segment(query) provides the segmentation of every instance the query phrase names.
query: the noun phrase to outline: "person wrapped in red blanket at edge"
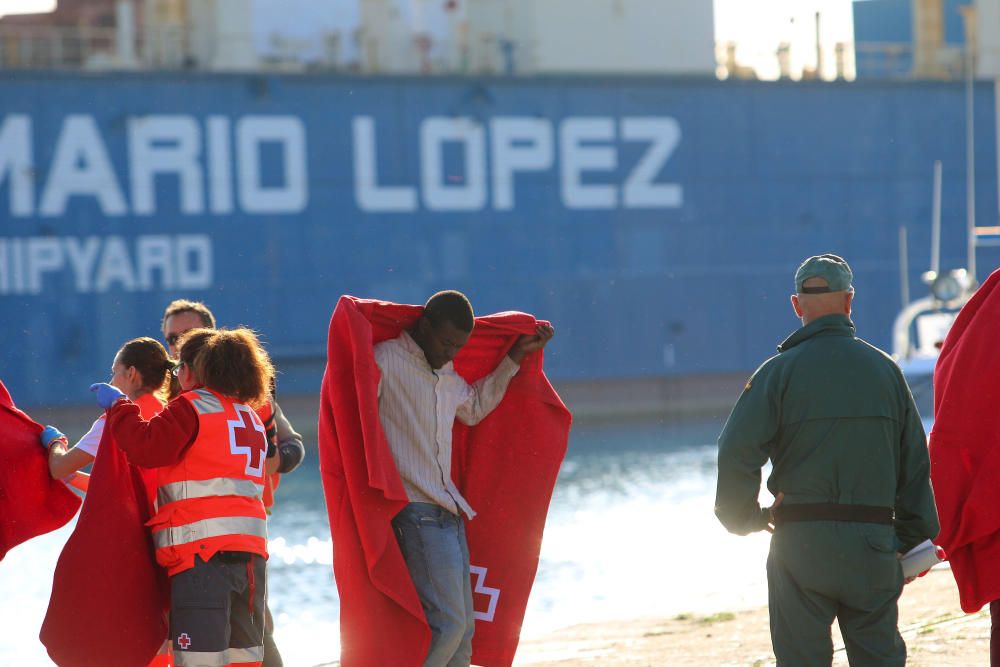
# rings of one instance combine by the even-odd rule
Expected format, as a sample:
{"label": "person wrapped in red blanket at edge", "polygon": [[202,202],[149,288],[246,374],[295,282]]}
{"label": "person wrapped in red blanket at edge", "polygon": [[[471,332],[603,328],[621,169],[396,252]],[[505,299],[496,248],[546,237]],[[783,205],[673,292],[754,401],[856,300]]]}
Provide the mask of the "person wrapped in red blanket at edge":
{"label": "person wrapped in red blanket at edge", "polygon": [[93,384],[99,404],[107,410],[107,425],[132,464],[157,470],[157,513],[150,521],[158,564],[167,569],[171,587],[170,631],[176,667],[210,665],[260,665],[263,658],[263,637],[266,582],[266,516],[262,499],[267,442],[265,429],[254,409],[267,400],[274,369],[253,332],[247,329],[225,330],[193,329],[179,340],[179,363],[174,371],[184,392],[149,422],[141,418],[138,407],[110,384]]}
{"label": "person wrapped in red blanket at edge", "polygon": [[1000,270],[994,270],[961,309],[948,332],[934,369],[934,422],[929,441],[931,476],[936,504],[941,520],[941,531],[936,541],[946,552],[957,587],[962,610],[969,614],[977,613],[985,605],[989,605],[991,623],[989,665],[1000,667],[1000,543],[1000,515],[996,511],[1000,498],[998,455],[1000,451],[1000,413],[997,409],[996,377],[1000,367],[1000,348],[997,344],[997,322],[1000,317]]}
{"label": "person wrapped in red blanket at edge", "polygon": [[[163,408],[171,370],[174,365],[170,360],[164,347],[153,338],[143,337],[127,341],[115,355],[111,370],[110,384],[121,391],[138,406],[143,419],[150,419]],[[50,473],[54,479],[63,479],[84,491],[87,491],[87,476],[75,473],[93,462],[96,457],[105,425],[105,417],[103,413],[93,424],[86,434],[72,447],[68,447],[68,440],[56,427],[48,426],[40,435],[40,443],[47,448]]]}
{"label": "person wrapped in red blanket at edge", "polygon": [[553,327],[541,324],[534,335],[521,336],[495,370],[471,386],[455,372],[452,361],[468,340],[474,326],[474,310],[465,295],[455,291],[444,291],[431,296],[414,328],[375,346],[374,357],[382,375],[378,387],[379,417],[410,503],[392,520],[397,539],[432,632],[425,667],[469,667],[475,623],[470,575],[470,561],[462,513],[471,519],[476,515],[452,480],[452,429],[455,419],[472,426],[486,417],[499,403],[525,355],[542,349],[554,335]]}

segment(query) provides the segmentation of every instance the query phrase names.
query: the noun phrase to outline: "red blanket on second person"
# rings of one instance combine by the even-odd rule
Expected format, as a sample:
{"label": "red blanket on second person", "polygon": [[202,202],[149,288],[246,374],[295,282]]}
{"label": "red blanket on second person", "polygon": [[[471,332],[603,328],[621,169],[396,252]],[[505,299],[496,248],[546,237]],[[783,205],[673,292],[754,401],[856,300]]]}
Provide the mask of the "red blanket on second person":
{"label": "red blanket on second person", "polygon": [[80,506],[80,498],[61,481],[52,479],[44,449],[39,444],[39,435],[44,428],[16,407],[6,387],[0,381],[0,478],[0,561],[15,546],[32,538],[56,530],[69,522]]}
{"label": "red blanket on second person", "polygon": [[[430,639],[429,628],[391,527],[391,519],[408,502],[378,418],[377,385],[380,375],[373,356],[373,344],[398,336],[420,316],[421,307],[342,297],[330,321],[327,366],[322,388],[319,429],[320,464],[334,544],[334,569],[341,600],[342,667],[402,667],[422,665]],[[566,450],[571,417],[542,372],[542,353],[526,357],[500,405],[476,427],[455,426],[453,475],[462,493],[479,514],[468,525],[476,614],[473,663],[487,667],[511,666],[527,601],[536,571],[544,521],[558,470]],[[456,371],[471,383],[491,372],[521,334],[534,334],[536,319],[520,312],[477,318],[473,334],[454,362]]]}
{"label": "red blanket on second person", "polygon": [[946,550],[959,591],[962,609],[970,614],[1000,596],[1000,482],[1000,345],[997,340],[1000,318],[1000,272],[994,272],[959,313],[945,341],[934,373],[935,421],[930,438],[931,476],[942,529],[936,541]]}
{"label": "red blanket on second person", "polygon": [[53,661],[61,667],[101,665],[111,667],[140,667],[148,664],[167,637],[166,613],[169,608],[169,590],[165,570],[156,563],[151,537],[145,523],[150,517],[149,489],[154,488],[155,470],[145,470],[129,464],[110,431],[105,428],[93,467],[89,489],[77,524],[59,558],[54,575],[52,593],[40,637]]}

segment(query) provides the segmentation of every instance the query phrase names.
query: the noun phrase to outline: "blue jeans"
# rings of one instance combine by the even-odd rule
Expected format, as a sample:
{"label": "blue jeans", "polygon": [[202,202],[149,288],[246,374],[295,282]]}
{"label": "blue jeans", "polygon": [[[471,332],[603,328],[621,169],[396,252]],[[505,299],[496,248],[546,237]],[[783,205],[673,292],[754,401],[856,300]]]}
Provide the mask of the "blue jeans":
{"label": "blue jeans", "polygon": [[437,505],[426,503],[409,503],[392,521],[397,540],[426,615],[432,634],[431,644],[423,667],[468,667],[471,662],[474,621],[468,550],[463,519]]}

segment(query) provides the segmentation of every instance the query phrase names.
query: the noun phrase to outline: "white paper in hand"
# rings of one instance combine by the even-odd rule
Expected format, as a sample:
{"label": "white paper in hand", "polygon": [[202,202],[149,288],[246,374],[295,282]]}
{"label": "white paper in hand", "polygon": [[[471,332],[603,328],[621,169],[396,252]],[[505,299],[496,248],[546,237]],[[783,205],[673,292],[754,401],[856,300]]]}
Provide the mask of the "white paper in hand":
{"label": "white paper in hand", "polygon": [[916,576],[930,569],[934,566],[943,561],[942,553],[939,548],[929,540],[926,540],[903,555],[900,561],[904,577],[907,578]]}

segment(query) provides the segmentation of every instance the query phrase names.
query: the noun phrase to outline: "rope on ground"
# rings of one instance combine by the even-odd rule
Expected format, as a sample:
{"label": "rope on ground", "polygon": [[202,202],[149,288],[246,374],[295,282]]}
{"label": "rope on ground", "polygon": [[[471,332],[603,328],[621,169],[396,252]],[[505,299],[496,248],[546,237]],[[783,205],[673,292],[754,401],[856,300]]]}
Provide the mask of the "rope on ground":
{"label": "rope on ground", "polygon": [[[930,621],[917,622],[905,627],[899,629],[900,635],[910,635],[915,636],[921,632],[930,628],[957,625],[955,626],[970,625],[977,621],[985,619],[988,615],[986,611],[981,611],[974,614],[965,614],[949,615]],[[834,648],[834,653],[847,650],[842,643]]]}

